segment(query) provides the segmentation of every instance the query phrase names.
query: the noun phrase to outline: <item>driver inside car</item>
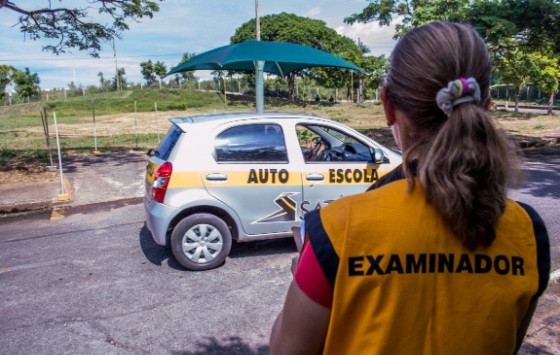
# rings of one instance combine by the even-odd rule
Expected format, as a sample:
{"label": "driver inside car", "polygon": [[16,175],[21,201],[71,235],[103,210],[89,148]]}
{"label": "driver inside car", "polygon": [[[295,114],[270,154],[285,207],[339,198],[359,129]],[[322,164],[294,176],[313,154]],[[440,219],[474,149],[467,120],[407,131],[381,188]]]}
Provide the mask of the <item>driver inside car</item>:
{"label": "driver inside car", "polygon": [[305,160],[308,161],[317,161],[321,160],[322,153],[327,149],[326,143],[319,137],[314,137],[308,145],[307,149],[303,152]]}

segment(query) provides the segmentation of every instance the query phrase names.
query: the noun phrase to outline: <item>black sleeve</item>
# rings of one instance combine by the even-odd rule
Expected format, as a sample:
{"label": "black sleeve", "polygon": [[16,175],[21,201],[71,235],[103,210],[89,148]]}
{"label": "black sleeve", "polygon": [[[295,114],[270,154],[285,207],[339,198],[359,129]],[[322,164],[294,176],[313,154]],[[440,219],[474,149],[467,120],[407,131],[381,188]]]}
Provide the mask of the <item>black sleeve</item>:
{"label": "black sleeve", "polygon": [[379,179],[366,190],[368,191],[373,190],[392,182],[395,181],[405,178],[403,169],[402,164],[400,165],[399,165],[391,171]]}
{"label": "black sleeve", "polygon": [[323,227],[320,216],[319,209],[308,212],[305,216],[305,233],[307,233],[311,245],[324,274],[328,281],[332,289],[334,289],[335,282],[339,264],[339,258],[328,236]]}
{"label": "black sleeve", "polygon": [[551,266],[550,261],[550,251],[548,234],[544,222],[537,212],[530,206],[520,202],[516,202],[527,212],[531,219],[533,224],[533,229],[536,241],[537,251],[537,264],[539,276],[539,285],[538,290],[531,300],[531,302],[535,302],[542,294],[547,287],[550,275],[550,270]]}

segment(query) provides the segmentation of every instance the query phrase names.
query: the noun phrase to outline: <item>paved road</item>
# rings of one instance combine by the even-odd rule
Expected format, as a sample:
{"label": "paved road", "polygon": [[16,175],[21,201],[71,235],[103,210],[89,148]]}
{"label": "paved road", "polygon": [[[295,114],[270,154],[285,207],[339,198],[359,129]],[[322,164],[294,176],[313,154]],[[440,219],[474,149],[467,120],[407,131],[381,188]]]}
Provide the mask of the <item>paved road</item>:
{"label": "paved road", "polygon": [[556,270],[560,269],[560,165],[560,157],[543,155],[529,158],[524,165],[524,170],[527,175],[526,181],[521,188],[511,192],[511,197],[519,201],[527,203],[534,207],[544,220],[546,224],[551,244],[551,251],[552,269]]}
{"label": "paved road", "polygon": [[[34,215],[0,219],[0,347],[2,353],[105,353],[266,354],[269,330],[274,318],[279,311],[290,279],[289,264],[295,250],[290,239],[235,245],[224,267],[206,272],[190,272],[183,269],[173,259],[168,250],[155,244],[144,226],[144,214],[142,204],[101,204],[76,208],[60,220],[49,220],[49,215]],[[522,188],[513,192],[514,198],[532,204],[546,221],[552,242],[553,266],[559,268],[560,192],[557,186],[560,174],[560,158],[540,157],[527,163],[528,181]],[[540,304],[522,353],[560,353],[560,285],[551,285]]]}
{"label": "paved road", "polygon": [[241,244],[234,247],[231,256],[223,267],[206,272],[188,272],[172,259],[168,250],[155,244],[143,224],[143,206],[137,204],[109,210],[83,211],[60,220],[49,221],[47,216],[1,221],[0,256],[0,352],[8,354],[21,353],[121,353],[256,354],[267,353],[268,334],[275,316],[279,311],[290,278],[289,265],[295,249],[291,239]]}
{"label": "paved road", "polygon": [[[546,114],[548,108],[544,107],[538,107],[526,106],[522,105],[518,108],[519,112],[524,112],[542,114]],[[502,104],[495,106],[499,109],[504,109],[508,111],[515,111],[515,107],[514,103],[510,103],[507,108]],[[556,108],[553,108],[553,114],[560,114],[560,109]]]}

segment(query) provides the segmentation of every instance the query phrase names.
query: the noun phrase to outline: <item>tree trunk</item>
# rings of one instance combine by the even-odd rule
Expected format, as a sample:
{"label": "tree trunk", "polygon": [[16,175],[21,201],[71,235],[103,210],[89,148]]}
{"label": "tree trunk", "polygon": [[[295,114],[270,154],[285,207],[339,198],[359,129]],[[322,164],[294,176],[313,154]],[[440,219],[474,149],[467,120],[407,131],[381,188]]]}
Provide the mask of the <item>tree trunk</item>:
{"label": "tree trunk", "polygon": [[223,85],[223,91],[224,99],[224,103],[227,104],[226,83],[225,74],[223,77],[222,75]]}
{"label": "tree trunk", "polygon": [[359,81],[359,97],[358,102],[362,103],[365,102],[365,80],[362,78],[360,78]]}
{"label": "tree trunk", "polygon": [[295,98],[294,88],[295,86],[295,74],[293,73],[289,73],[287,76],[288,87],[289,91],[289,98],[292,102]]}
{"label": "tree trunk", "polygon": [[552,114],[553,107],[555,94],[553,93],[551,93],[550,96],[547,110],[547,114],[550,115]]}
{"label": "tree trunk", "polygon": [[519,112],[519,102],[521,94],[520,86],[516,88],[515,99],[514,112]]}

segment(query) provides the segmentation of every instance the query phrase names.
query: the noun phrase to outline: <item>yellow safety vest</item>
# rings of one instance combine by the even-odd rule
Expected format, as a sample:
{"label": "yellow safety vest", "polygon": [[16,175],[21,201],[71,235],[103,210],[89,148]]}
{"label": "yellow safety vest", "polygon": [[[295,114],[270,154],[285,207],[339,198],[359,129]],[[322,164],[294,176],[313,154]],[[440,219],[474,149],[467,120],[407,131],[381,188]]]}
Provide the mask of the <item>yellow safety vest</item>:
{"label": "yellow safety vest", "polygon": [[326,354],[512,354],[516,344],[516,332],[530,304],[543,292],[548,280],[550,261],[546,230],[539,216],[529,207],[507,199],[505,211],[496,228],[496,239],[490,247],[469,251],[442,221],[437,211],[425,201],[424,194],[418,182],[412,192],[408,192],[408,181],[402,179],[366,193],[343,198],[306,217],[306,229],[309,233],[311,243],[323,270],[334,291],[331,317],[324,350]]}

